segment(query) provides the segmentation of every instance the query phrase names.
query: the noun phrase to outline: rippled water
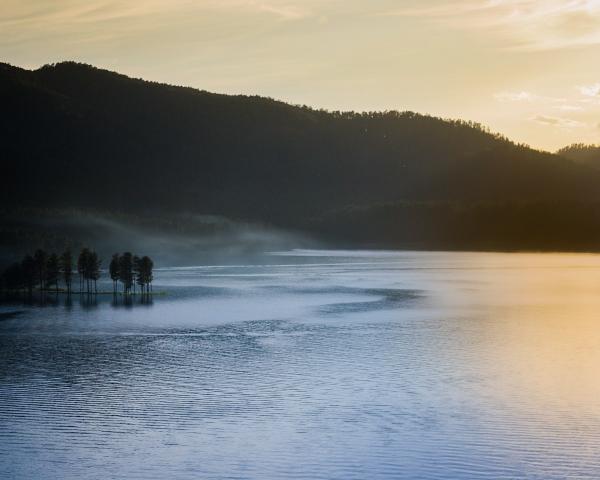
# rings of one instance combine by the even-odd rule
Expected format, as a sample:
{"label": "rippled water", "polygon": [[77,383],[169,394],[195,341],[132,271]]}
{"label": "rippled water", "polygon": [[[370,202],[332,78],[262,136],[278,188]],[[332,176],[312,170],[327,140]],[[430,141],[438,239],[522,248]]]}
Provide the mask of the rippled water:
{"label": "rippled water", "polygon": [[16,304],[0,306],[0,477],[32,479],[111,478],[143,479],[184,478],[329,479],[438,478],[600,478],[600,256],[445,253],[299,251],[266,256],[264,265],[166,269],[156,272],[155,289],[169,292],[148,304],[124,305],[102,295],[93,303],[75,296],[69,306],[63,298],[49,299],[44,306]]}

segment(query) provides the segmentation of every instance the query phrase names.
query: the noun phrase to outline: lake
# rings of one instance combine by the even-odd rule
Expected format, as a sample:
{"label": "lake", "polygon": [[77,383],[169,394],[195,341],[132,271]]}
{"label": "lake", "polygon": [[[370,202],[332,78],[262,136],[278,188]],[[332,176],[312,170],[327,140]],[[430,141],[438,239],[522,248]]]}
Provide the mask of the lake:
{"label": "lake", "polygon": [[111,295],[100,295],[94,300],[74,295],[70,301],[50,295],[43,304],[5,304],[0,307],[0,477],[24,479],[124,478],[129,479],[475,479],[528,478],[533,479],[600,478],[600,255],[336,251],[296,251],[272,253],[251,264],[158,269],[153,290],[168,292],[149,303],[114,301]]}

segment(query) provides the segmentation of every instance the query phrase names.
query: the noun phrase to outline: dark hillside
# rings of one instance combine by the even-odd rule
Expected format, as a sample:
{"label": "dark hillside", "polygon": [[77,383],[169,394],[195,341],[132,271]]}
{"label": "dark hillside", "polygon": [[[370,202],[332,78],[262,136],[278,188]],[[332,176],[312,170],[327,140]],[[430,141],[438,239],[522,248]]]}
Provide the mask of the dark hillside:
{"label": "dark hillside", "polygon": [[596,145],[573,144],[559,150],[556,154],[580,164],[587,165],[596,168],[600,168],[600,146]]}
{"label": "dark hillside", "polygon": [[[259,97],[229,96],[144,81],[85,65],[67,62],[30,71],[3,64],[0,68],[2,202],[4,206],[100,209],[139,213],[160,211],[214,214],[296,228],[308,228],[326,212],[338,211],[352,205],[364,208],[379,204],[450,202],[455,204],[541,202],[600,202],[600,170],[516,144],[469,122],[444,120],[408,112],[357,113],[320,111]],[[390,243],[378,233],[373,242]]]}

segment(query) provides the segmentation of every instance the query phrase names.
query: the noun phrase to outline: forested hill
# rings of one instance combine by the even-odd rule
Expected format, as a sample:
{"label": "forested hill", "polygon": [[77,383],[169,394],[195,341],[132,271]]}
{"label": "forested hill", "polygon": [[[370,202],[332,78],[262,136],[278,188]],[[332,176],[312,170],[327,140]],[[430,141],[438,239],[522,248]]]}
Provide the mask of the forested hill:
{"label": "forested hill", "polygon": [[600,168],[600,145],[573,144],[559,150],[556,154],[572,160],[575,162],[591,166],[596,168]]}
{"label": "forested hill", "polygon": [[[445,120],[408,112],[361,113],[320,111],[259,97],[229,96],[144,81],[69,61],[31,71],[3,64],[0,68],[2,202],[4,206],[69,207],[138,212],[191,212],[222,215],[326,233],[333,238],[341,231],[346,241],[353,241],[353,212],[360,211],[361,227],[357,241],[371,244],[429,246],[432,239],[443,244],[445,234],[436,227],[422,237],[406,239],[406,232],[413,231],[414,218],[392,214],[397,209],[420,213],[416,221],[433,222],[442,211],[493,205],[528,205],[567,205],[600,201],[600,170],[561,157],[519,146],[472,123]],[[377,211],[377,227],[369,237],[368,211]],[[442,209],[429,218],[430,210],[421,208],[426,204]],[[469,219],[471,231],[477,231],[477,216]],[[463,241],[453,233],[458,248]],[[574,232],[566,244],[582,233]],[[334,226],[347,217],[348,224]],[[511,213],[503,212],[510,223]]]}

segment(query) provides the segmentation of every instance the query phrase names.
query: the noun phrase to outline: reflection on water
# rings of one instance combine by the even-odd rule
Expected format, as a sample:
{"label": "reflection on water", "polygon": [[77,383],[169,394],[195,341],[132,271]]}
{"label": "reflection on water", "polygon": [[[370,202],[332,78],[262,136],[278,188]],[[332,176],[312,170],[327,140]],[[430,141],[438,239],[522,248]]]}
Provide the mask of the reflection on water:
{"label": "reflection on water", "polygon": [[329,479],[428,478],[600,478],[600,256],[383,252],[286,252],[265,258],[265,265],[163,269],[156,273],[158,288],[169,294],[148,299],[103,295],[91,298],[57,296],[41,304],[12,303],[0,306],[0,478],[325,478]]}
{"label": "reflection on water", "polygon": [[68,309],[72,308],[76,303],[82,311],[96,308],[99,304],[108,303],[114,308],[139,306],[152,306],[154,302],[154,295],[148,294],[136,294],[132,295],[112,294],[77,293],[73,294],[45,292],[42,293],[36,292],[30,295],[23,293],[0,296],[0,304],[7,305],[14,307],[19,305],[29,307],[39,307],[37,308],[63,306]]}

